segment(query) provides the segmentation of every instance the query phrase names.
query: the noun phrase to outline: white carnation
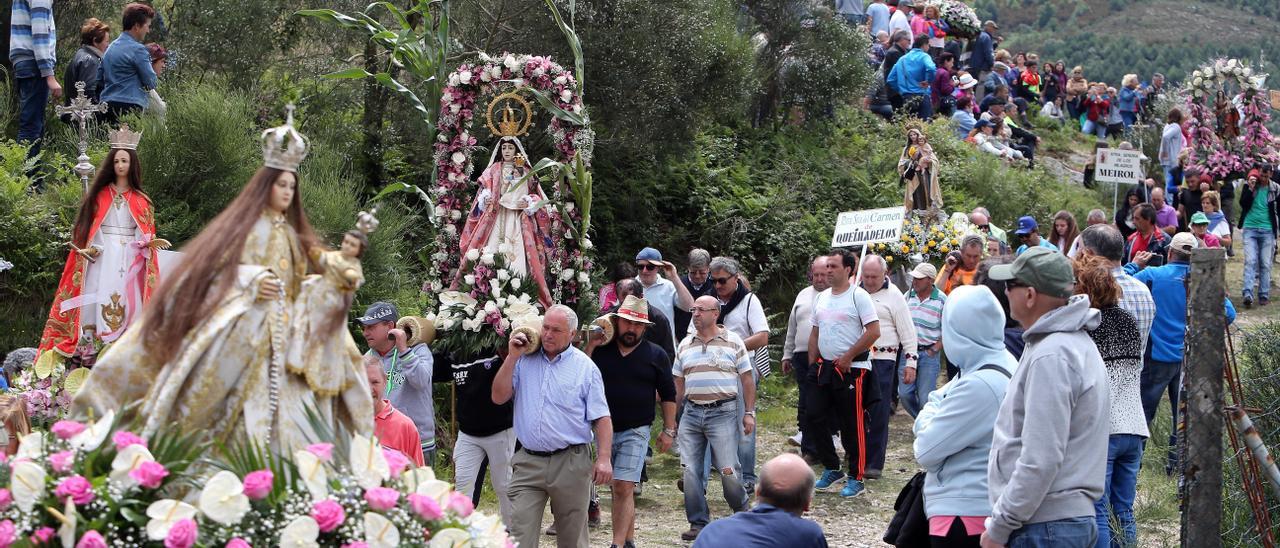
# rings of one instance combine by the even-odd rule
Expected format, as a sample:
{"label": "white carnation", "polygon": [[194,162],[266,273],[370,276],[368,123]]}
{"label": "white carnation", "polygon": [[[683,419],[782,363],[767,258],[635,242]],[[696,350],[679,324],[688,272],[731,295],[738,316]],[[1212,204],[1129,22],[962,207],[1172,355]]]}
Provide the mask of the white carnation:
{"label": "white carnation", "polygon": [[462,214],[461,210],[456,210],[456,209],[450,211],[450,218],[455,221],[459,220],[461,218]]}
{"label": "white carnation", "polygon": [[588,238],[583,238],[581,245],[583,249],[588,250],[593,249],[593,243]]}
{"label": "white carnation", "polygon": [[444,217],[446,213],[446,209],[442,206],[436,206],[434,209],[434,215],[439,218]]}
{"label": "white carnation", "polygon": [[451,156],[451,161],[455,164],[461,165],[465,163],[466,159],[466,155],[460,151],[455,151]]}
{"label": "white carnation", "polygon": [[491,252],[486,252],[481,255],[481,262],[486,265],[492,265],[494,262],[494,254]]}
{"label": "white carnation", "polygon": [[459,75],[459,81],[463,84],[469,84],[471,80],[473,75],[471,71],[462,71]]}
{"label": "white carnation", "polygon": [[571,269],[562,270],[559,276],[561,280],[566,281],[572,279],[574,275],[574,271]]}
{"label": "white carnation", "polygon": [[543,76],[545,74],[545,70],[541,67],[537,67],[531,72],[532,76],[536,78],[539,77]]}
{"label": "white carnation", "polygon": [[567,79],[563,74],[561,75],[556,77],[553,81],[556,85],[564,85],[567,83]]}
{"label": "white carnation", "polygon": [[582,105],[580,104],[574,104],[572,108],[572,112],[576,114],[581,114],[582,110]]}
{"label": "white carnation", "polygon": [[589,276],[587,272],[583,271],[578,271],[578,281],[582,283],[587,283],[589,280]]}
{"label": "white carnation", "polygon": [[475,279],[474,275],[468,274],[466,275],[465,275],[463,280],[465,284],[470,285],[474,285],[475,281]]}
{"label": "white carnation", "polygon": [[484,314],[492,313],[497,311],[498,309],[496,305],[493,301],[485,302],[484,309]]}
{"label": "white carnation", "polygon": [[516,60],[514,56],[509,54],[505,58],[503,62],[506,68],[511,70],[515,70],[517,66]]}
{"label": "white carnation", "polygon": [[448,82],[450,86],[455,86],[459,85],[459,74],[455,73],[449,76]]}
{"label": "white carnation", "polygon": [[561,91],[560,96],[562,102],[568,103],[572,98],[573,94],[571,90],[566,89]]}
{"label": "white carnation", "polygon": [[450,236],[455,236],[457,231],[457,227],[455,225],[449,224],[444,227],[445,232]]}
{"label": "white carnation", "polygon": [[451,104],[449,108],[450,108],[451,113],[456,113],[460,112],[461,105],[456,103],[455,104]]}
{"label": "white carnation", "polygon": [[493,66],[490,70],[492,77],[492,79],[497,80],[501,79],[502,75],[502,68],[498,66]]}
{"label": "white carnation", "polygon": [[472,261],[473,262],[480,258],[480,250],[473,248],[466,253],[466,257],[468,261]]}

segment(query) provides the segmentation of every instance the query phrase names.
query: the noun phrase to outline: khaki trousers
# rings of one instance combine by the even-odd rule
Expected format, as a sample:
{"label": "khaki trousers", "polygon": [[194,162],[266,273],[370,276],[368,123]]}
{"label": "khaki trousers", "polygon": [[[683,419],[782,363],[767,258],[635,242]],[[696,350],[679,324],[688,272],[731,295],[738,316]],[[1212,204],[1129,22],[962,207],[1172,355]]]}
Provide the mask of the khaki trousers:
{"label": "khaki trousers", "polygon": [[588,506],[591,492],[593,464],[589,445],[581,445],[549,457],[534,456],[521,449],[511,458],[512,474],[508,493],[512,508],[510,531],[516,543],[522,548],[535,548],[539,545],[543,515],[546,504],[550,499],[557,533],[556,540],[558,548],[588,548]]}

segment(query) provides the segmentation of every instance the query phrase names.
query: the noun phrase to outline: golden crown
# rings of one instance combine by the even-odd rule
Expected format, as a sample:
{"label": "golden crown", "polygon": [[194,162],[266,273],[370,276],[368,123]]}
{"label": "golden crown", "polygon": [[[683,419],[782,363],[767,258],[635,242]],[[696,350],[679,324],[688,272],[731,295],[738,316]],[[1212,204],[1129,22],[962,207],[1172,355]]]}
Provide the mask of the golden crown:
{"label": "golden crown", "polygon": [[138,145],[142,136],[142,132],[135,132],[130,130],[128,124],[122,124],[119,129],[108,132],[108,138],[111,149],[116,149],[137,150]]}
{"label": "golden crown", "polygon": [[285,125],[265,130],[262,134],[262,146],[265,166],[286,171],[295,172],[309,151],[309,144],[306,138],[294,128],[293,122],[294,104],[286,105],[287,115]]}
{"label": "golden crown", "polygon": [[[532,108],[528,101],[515,92],[508,92],[495,97],[489,104],[487,109],[488,127],[491,133],[503,137],[517,137],[526,133],[532,123]],[[501,115],[501,119],[495,124],[494,110],[504,101],[506,102]],[[518,118],[516,110],[512,108],[512,102],[518,104],[523,112],[523,118]]]}

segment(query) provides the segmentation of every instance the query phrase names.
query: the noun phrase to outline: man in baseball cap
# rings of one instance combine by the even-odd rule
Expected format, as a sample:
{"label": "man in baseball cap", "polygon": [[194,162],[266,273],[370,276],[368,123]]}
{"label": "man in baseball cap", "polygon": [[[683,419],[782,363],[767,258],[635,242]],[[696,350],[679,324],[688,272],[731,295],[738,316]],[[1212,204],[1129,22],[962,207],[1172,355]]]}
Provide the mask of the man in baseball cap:
{"label": "man in baseball cap", "polygon": [[1052,538],[1090,539],[1096,535],[1094,500],[1102,496],[1110,429],[1110,402],[1108,373],[1099,352],[1086,330],[1099,326],[1099,311],[1091,308],[1087,295],[1072,296],[1075,282],[1071,261],[1063,254],[1041,248],[1030,248],[1010,264],[993,266],[988,273],[992,280],[1004,281],[1011,316],[1026,328],[1023,337],[1027,345],[1007,386],[1004,400],[996,419],[989,468],[989,489],[994,503],[981,540],[982,545],[1007,545],[1013,539],[1033,545],[1049,544]]}
{"label": "man in baseball cap", "polygon": [[[638,272],[637,279],[644,288],[644,295],[649,307],[656,308],[668,319],[674,318],[676,308],[688,312],[693,304],[693,298],[685,284],[681,281],[674,265],[664,260],[661,253],[653,247],[645,247],[635,256],[635,266]],[[676,334],[672,326],[671,333],[673,340],[678,341],[686,335],[682,333]]]}
{"label": "man in baseball cap", "polygon": [[397,307],[389,302],[375,302],[366,309],[365,314],[357,319],[369,349],[365,355],[375,357],[381,362],[387,378],[384,398],[389,400],[392,406],[410,418],[417,427],[424,457],[428,466],[433,466],[435,457],[435,438],[434,409],[431,389],[434,364],[434,358],[426,342],[410,345],[408,336],[405,331],[396,325],[400,317]]}
{"label": "man in baseball cap", "polygon": [[933,283],[938,276],[937,269],[931,264],[923,261],[910,271],[911,289],[906,296],[908,307],[917,335],[918,355],[914,382],[907,383],[905,377],[906,373],[905,360],[900,360],[898,369],[899,373],[898,395],[903,407],[912,417],[916,417],[927,401],[929,395],[935,388],[940,369],[942,344],[941,329],[942,315],[947,296]]}
{"label": "man in baseball cap", "polygon": [[1018,223],[1018,227],[1015,233],[1022,244],[1016,249],[1016,255],[1020,255],[1031,248],[1038,247],[1044,248],[1054,251],[1060,251],[1057,246],[1042,238],[1038,233],[1038,225],[1034,217],[1028,216],[1019,217]]}

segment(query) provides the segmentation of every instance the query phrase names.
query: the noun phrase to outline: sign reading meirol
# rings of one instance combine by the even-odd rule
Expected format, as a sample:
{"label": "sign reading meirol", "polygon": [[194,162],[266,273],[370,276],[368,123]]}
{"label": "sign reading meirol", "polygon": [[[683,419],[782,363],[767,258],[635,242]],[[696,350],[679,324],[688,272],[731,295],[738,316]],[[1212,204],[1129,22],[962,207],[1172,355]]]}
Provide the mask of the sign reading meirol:
{"label": "sign reading meirol", "polygon": [[846,212],[840,213],[837,219],[832,241],[832,247],[849,247],[887,241],[899,240],[904,219],[904,210],[901,206],[877,209]]}
{"label": "sign reading meirol", "polygon": [[1141,152],[1136,150],[1127,150],[1107,148],[1101,148],[1096,151],[1096,164],[1095,179],[1100,182],[1105,182],[1129,184],[1134,184],[1141,181]]}

